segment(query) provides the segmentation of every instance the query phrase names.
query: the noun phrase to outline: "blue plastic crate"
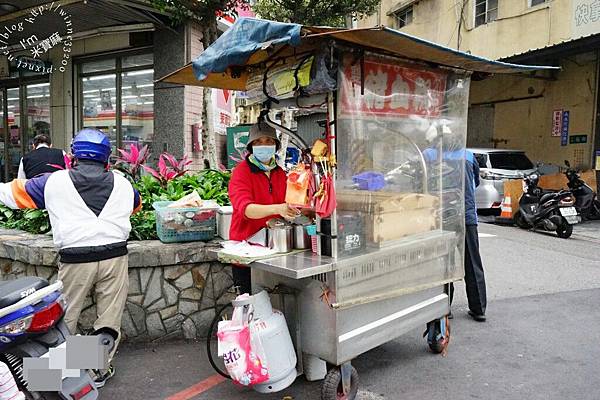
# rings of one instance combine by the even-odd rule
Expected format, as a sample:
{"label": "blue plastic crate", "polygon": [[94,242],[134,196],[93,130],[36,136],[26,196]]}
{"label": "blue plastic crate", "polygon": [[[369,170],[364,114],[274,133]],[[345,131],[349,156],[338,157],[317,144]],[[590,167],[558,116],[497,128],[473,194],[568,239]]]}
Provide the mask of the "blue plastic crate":
{"label": "blue plastic crate", "polygon": [[383,189],[385,186],[385,178],[382,173],[374,172],[363,172],[363,173],[356,175],[352,177],[353,182],[358,185],[359,190],[377,191]]}
{"label": "blue plastic crate", "polygon": [[210,241],[216,236],[216,220],[217,208],[200,208],[196,207],[184,208],[167,208],[171,201],[160,201],[153,204],[156,216],[156,227],[157,235],[161,241],[167,243],[197,241]]}

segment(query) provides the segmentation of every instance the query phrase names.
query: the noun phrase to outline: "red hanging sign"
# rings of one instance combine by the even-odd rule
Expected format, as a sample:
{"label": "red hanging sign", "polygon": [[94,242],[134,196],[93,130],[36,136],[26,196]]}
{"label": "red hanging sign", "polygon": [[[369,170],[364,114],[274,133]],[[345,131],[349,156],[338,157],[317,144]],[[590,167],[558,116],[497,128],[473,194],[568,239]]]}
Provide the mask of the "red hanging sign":
{"label": "red hanging sign", "polygon": [[[445,73],[414,69],[378,60],[365,59],[361,70],[361,62],[356,62],[354,66],[347,63],[343,71],[344,77],[342,85],[341,112],[345,114],[373,114],[381,116],[404,116],[415,115],[425,117],[438,117],[441,113],[441,107],[444,102],[444,95],[447,77]],[[364,83],[361,82],[364,75]]]}

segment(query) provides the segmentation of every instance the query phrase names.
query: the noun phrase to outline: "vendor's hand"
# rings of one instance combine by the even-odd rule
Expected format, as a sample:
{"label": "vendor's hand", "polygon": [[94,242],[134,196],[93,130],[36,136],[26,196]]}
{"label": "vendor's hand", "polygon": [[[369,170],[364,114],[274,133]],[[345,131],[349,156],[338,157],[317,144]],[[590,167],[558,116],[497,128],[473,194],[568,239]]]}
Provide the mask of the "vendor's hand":
{"label": "vendor's hand", "polygon": [[286,203],[284,203],[276,205],[277,214],[287,220],[291,220],[295,219],[298,215],[298,211],[297,210]]}

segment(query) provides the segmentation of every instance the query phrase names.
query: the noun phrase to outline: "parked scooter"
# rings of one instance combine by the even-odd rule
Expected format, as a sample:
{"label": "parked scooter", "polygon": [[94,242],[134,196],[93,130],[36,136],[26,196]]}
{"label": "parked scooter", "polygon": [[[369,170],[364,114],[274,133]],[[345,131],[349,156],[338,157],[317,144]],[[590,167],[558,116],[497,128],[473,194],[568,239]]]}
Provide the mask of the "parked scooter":
{"label": "parked scooter", "polygon": [[[66,302],[62,292],[62,281],[57,281],[51,285],[45,280],[38,277],[26,277],[15,280],[0,282],[0,360],[7,364],[13,375],[20,390],[26,395],[27,399],[48,399],[49,393],[29,391],[27,382],[24,377],[23,358],[31,357],[35,358],[46,357],[50,349],[63,345],[70,334],[63,319],[66,308]],[[88,370],[80,370],[79,377],[63,377],[61,391],[57,393],[63,400],[94,400],[98,398],[98,391]],[[104,331],[98,333],[102,344],[112,349],[116,332]]]}
{"label": "parked scooter", "polygon": [[538,187],[539,177],[538,173],[534,173],[523,177],[523,191],[524,193],[519,202],[519,209],[514,216],[514,221],[516,225],[523,229],[542,229],[548,231],[555,231],[560,238],[569,238],[573,230],[573,225],[579,223],[581,219],[574,206],[575,200],[571,192],[564,190],[557,192],[544,192]]}
{"label": "parked scooter", "polygon": [[572,168],[568,160],[565,160],[565,164],[567,168],[564,173],[568,180],[568,187],[575,197],[575,207],[583,219],[587,219],[596,220],[600,219],[600,203],[594,190],[582,180],[578,172]]}

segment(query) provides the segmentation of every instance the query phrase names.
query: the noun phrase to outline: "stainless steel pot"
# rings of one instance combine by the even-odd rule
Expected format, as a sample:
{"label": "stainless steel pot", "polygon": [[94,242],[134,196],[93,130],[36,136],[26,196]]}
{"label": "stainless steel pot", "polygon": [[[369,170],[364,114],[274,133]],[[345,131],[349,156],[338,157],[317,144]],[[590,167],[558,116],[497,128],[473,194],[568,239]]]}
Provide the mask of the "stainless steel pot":
{"label": "stainless steel pot", "polygon": [[307,249],[311,248],[311,240],[308,234],[306,225],[299,225],[297,224],[293,226],[294,236],[294,249]]}
{"label": "stainless steel pot", "polygon": [[269,248],[274,250],[279,253],[287,253],[293,251],[293,227],[288,223],[279,219],[272,219],[267,223],[268,229],[268,244]]}

